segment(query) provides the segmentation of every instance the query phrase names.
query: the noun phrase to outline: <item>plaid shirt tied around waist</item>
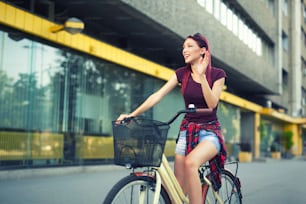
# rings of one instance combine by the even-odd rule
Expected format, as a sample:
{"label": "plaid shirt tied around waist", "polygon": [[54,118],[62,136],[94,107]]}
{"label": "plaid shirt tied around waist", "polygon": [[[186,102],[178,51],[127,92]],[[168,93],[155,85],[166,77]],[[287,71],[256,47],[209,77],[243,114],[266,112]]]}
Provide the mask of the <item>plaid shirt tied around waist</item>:
{"label": "plaid shirt tied around waist", "polygon": [[221,186],[221,169],[225,167],[224,166],[226,159],[227,154],[223,136],[222,137],[221,127],[218,121],[214,121],[207,123],[200,124],[191,122],[187,121],[189,120],[184,119],[181,124],[180,127],[180,131],[186,131],[186,155],[192,151],[197,145],[199,142],[199,136],[200,130],[204,130],[214,132],[218,138],[220,145],[221,145],[220,152],[214,157],[209,161],[210,169],[211,173],[210,174],[210,178],[213,184],[213,188],[217,191]]}

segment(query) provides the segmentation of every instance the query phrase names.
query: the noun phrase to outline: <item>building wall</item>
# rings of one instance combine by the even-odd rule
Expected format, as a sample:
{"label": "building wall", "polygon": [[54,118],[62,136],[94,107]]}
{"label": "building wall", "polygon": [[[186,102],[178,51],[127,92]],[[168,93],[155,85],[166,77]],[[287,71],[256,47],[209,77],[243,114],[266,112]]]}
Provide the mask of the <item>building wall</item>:
{"label": "building wall", "polygon": [[[264,86],[272,92],[278,92],[278,82],[275,77],[278,75],[278,70],[274,68],[274,64],[258,56],[253,52],[231,32],[202,7],[200,5],[197,1],[190,1],[189,4],[182,0],[177,1],[173,0],[169,0],[151,1],[144,4],[142,1],[134,0],[125,0],[124,2],[137,9],[159,23],[172,30],[183,37],[198,32],[202,33],[208,37],[211,47],[212,55],[235,71],[237,71],[249,80],[253,80]],[[265,23],[263,18],[258,19],[258,24],[263,23],[265,27],[262,28],[272,42],[275,38],[275,18],[267,11],[267,16],[272,17],[271,21]],[[254,3],[256,8],[260,8],[264,6]],[[255,6],[253,5],[249,5],[248,1],[242,1],[248,6]],[[253,76],[250,79],[249,76]]]}
{"label": "building wall", "polygon": [[[276,11],[276,7],[269,9],[268,1],[257,1],[241,0],[237,0],[237,1],[256,23],[256,24],[260,25],[260,27],[265,33],[273,43],[276,43],[277,27]],[[273,13],[272,9],[273,10],[275,11]]]}

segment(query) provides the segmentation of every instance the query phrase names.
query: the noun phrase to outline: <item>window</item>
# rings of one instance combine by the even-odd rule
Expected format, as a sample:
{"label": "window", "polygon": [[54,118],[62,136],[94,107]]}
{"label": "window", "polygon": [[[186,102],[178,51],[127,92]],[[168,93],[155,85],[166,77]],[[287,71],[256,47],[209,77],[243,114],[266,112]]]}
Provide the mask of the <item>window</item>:
{"label": "window", "polygon": [[260,39],[257,35],[256,38],[256,42],[257,40],[256,47],[256,52],[260,57],[262,54],[262,42],[261,37]]}
{"label": "window", "polygon": [[306,23],[306,6],[304,4],[304,14],[303,12],[304,18],[304,23]]}
{"label": "window", "polygon": [[256,44],[256,37],[254,33],[254,31],[253,33],[250,29],[250,37],[249,35],[250,39],[249,44],[251,45],[249,45],[251,49],[255,52],[256,52],[256,48],[255,50]]}
{"label": "window", "polygon": [[[3,60],[0,65],[0,74],[2,87],[0,97],[0,128],[19,129],[26,131],[40,131],[67,132],[102,135],[111,133],[111,121],[115,119],[120,113],[130,111],[148,96],[150,92],[160,86],[163,82],[159,80],[129,69],[123,69],[118,65],[74,52],[56,48],[34,41],[27,39],[16,41],[9,38],[7,33],[0,32],[0,46],[2,50]],[[11,53],[18,54],[18,61],[11,57]],[[148,117],[153,117],[153,110],[148,112]]]}
{"label": "window", "polygon": [[198,3],[201,7],[205,7],[205,0],[197,0]]}
{"label": "window", "polygon": [[282,32],[282,46],[285,51],[289,50],[288,49],[288,37],[286,33],[284,32]]}
{"label": "window", "polygon": [[227,9],[227,27],[231,32],[233,29],[233,13],[231,9]]}
{"label": "window", "polygon": [[288,0],[282,0],[282,10],[285,16],[288,16]]}
{"label": "window", "polygon": [[238,36],[238,18],[236,14],[234,12],[233,14],[233,29],[232,30],[235,35]]}
{"label": "window", "polygon": [[248,40],[248,39],[247,35],[248,37],[248,28],[244,22],[242,25],[242,31],[243,31],[242,36],[242,40],[246,45]]}
{"label": "window", "polygon": [[306,77],[306,60],[302,58],[301,61],[301,70],[303,74],[303,77]]}
{"label": "window", "polygon": [[304,45],[306,48],[306,33],[304,29],[302,33],[303,37]]}
{"label": "window", "polygon": [[268,7],[271,12],[272,12],[273,16],[275,16],[275,0],[268,0]]}
{"label": "window", "polygon": [[301,31],[301,42],[305,43],[304,44],[304,47],[306,47],[306,33],[304,29],[303,28],[302,26]]}
{"label": "window", "polygon": [[[5,140],[0,142],[2,156],[9,158],[13,155],[17,160],[32,159],[51,159],[59,153],[64,153],[61,157],[74,163],[79,163],[80,159],[88,158],[81,152],[85,147],[95,153],[97,148],[104,147],[104,139],[99,137],[108,137],[113,134],[111,122],[117,118],[120,113],[127,112],[134,109],[151,93],[162,85],[164,81],[143,74],[130,69],[125,69],[120,65],[67,49],[58,48],[25,38],[18,40],[12,39],[8,33],[0,31],[0,127],[1,135],[8,135]],[[147,111],[144,116],[148,118],[167,118],[169,112],[175,112],[183,106],[179,87],[166,96],[156,107]],[[176,137],[178,131],[169,129],[169,137]],[[18,56],[18,61],[12,56],[12,52]],[[104,159],[98,154],[94,159]],[[60,162],[52,160],[52,165]],[[179,126],[179,121],[174,125]],[[170,108],[167,104],[173,104]],[[11,165],[17,165],[14,161]],[[45,162],[39,162],[40,166]],[[27,166],[32,164],[26,162]]]}
{"label": "window", "polygon": [[282,80],[283,84],[282,82],[283,90],[287,90],[288,88],[288,74],[283,68],[282,75]]}
{"label": "window", "polygon": [[214,15],[217,20],[220,20],[220,3],[221,5],[220,0],[214,0]]}
{"label": "window", "polygon": [[221,16],[220,20],[223,25],[226,26],[227,24],[227,18],[226,20],[227,16],[227,7],[222,1],[221,4]]}
{"label": "window", "polygon": [[248,47],[252,49],[251,43],[252,45],[251,41],[252,43],[252,34],[251,30],[247,25],[246,31],[247,29],[246,35],[245,42],[248,46]]}
{"label": "window", "polygon": [[205,0],[205,7],[208,12],[212,14],[213,12],[213,0]]}

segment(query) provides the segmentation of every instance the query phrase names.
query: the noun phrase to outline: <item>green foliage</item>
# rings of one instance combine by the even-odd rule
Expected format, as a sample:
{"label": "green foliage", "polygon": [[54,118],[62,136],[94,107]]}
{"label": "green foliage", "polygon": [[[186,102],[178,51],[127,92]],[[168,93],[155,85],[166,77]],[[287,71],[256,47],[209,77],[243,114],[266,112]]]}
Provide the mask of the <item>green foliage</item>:
{"label": "green foliage", "polygon": [[223,133],[225,137],[226,142],[232,143],[236,143],[240,141],[240,114],[238,108],[229,104],[228,104],[221,102],[219,103],[218,114],[218,118],[220,122],[222,127]]}
{"label": "green foliage", "polygon": [[260,123],[260,139],[263,140],[267,135],[267,131],[265,123],[261,120]]}
{"label": "green foliage", "polygon": [[294,144],[293,141],[293,132],[289,130],[290,131],[284,131],[282,137],[282,139],[284,143],[284,147],[286,151],[289,151],[293,145]]}

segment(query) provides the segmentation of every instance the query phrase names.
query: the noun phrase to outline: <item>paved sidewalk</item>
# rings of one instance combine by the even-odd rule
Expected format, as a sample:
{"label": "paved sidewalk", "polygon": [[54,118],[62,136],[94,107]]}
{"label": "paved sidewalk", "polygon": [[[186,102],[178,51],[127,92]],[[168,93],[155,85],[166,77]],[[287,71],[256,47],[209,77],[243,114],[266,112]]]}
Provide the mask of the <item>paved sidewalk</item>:
{"label": "paved sidewalk", "polygon": [[[22,169],[6,170],[0,170],[0,180],[17,179],[36,177],[52,176],[68,174],[81,173],[91,172],[95,172],[113,170],[120,170],[124,167],[114,165],[112,164],[104,164],[102,165],[89,165],[79,166],[57,167],[35,168]],[[259,158],[250,163],[264,162],[262,163],[269,162],[273,162],[280,161],[275,159],[267,158]],[[305,160],[306,163],[306,157],[304,156],[300,156],[298,157],[294,157],[288,160]],[[171,165],[173,165],[173,162],[170,162]],[[243,164],[245,163],[241,163],[239,164]],[[283,159],[286,160],[288,159]]]}

